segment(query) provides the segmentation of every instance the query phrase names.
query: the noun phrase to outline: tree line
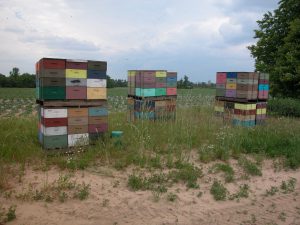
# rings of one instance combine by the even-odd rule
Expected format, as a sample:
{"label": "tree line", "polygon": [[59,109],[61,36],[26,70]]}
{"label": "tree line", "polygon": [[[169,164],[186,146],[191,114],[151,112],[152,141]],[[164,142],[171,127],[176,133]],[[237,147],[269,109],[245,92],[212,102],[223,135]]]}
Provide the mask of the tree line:
{"label": "tree line", "polygon": [[[2,74],[0,74],[0,87],[8,87],[27,88],[34,88],[36,85],[36,75],[34,74],[25,73],[21,74],[19,68],[14,67],[11,72],[10,70],[9,76],[6,76]],[[184,77],[177,81],[177,87],[181,89],[190,89],[194,87],[198,87],[213,88],[216,86],[210,82],[206,83],[204,82],[194,83],[190,81],[189,82],[189,78],[186,74]],[[123,79],[114,79],[107,75],[107,87],[109,88],[120,87],[127,87],[127,80]]]}
{"label": "tree line", "polygon": [[[29,88],[35,88],[36,84],[36,75],[34,74],[25,73],[21,74],[19,68],[13,68],[11,72],[10,70],[9,76],[6,76],[2,74],[0,74],[0,87],[4,87]],[[108,88],[121,87],[127,87],[127,81],[122,79],[114,79],[107,75],[107,86]]]}

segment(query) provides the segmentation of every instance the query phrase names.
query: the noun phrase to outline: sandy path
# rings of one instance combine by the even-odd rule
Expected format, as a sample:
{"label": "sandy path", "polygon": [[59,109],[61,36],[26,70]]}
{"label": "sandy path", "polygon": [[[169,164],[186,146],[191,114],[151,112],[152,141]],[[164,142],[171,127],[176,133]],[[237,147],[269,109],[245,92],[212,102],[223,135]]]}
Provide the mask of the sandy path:
{"label": "sandy path", "polygon": [[[176,184],[167,191],[177,194],[178,198],[175,202],[171,202],[166,199],[166,194],[162,195],[159,201],[155,203],[151,191],[142,191],[132,192],[127,187],[128,171],[120,172],[112,169],[102,168],[75,173],[75,177],[78,183],[83,181],[92,185],[89,198],[83,201],[71,199],[63,203],[57,201],[50,203],[33,201],[28,202],[0,197],[0,201],[4,206],[17,205],[16,215],[17,219],[9,223],[13,225],[35,225],[57,224],[72,225],[131,224],[139,225],[144,224],[180,224],[184,225],[195,224],[208,224],[221,225],[242,224],[246,225],[287,224],[300,225],[300,171],[287,171],[275,172],[267,165],[263,170],[263,176],[253,178],[247,181],[238,181],[238,184],[227,184],[228,190],[234,190],[240,183],[248,183],[251,191],[249,198],[243,199],[239,202],[235,201],[215,202],[209,192],[211,184],[209,175],[199,180],[200,190],[187,190],[183,184]],[[14,189],[18,193],[30,183],[37,186],[58,178],[59,172],[54,169],[47,172],[35,171],[28,168],[21,184],[16,184]],[[289,179],[291,177],[297,178],[296,190],[290,194],[277,193],[273,196],[264,197],[263,193],[272,186],[279,186],[283,180]],[[203,197],[197,198],[199,191],[203,191]]]}

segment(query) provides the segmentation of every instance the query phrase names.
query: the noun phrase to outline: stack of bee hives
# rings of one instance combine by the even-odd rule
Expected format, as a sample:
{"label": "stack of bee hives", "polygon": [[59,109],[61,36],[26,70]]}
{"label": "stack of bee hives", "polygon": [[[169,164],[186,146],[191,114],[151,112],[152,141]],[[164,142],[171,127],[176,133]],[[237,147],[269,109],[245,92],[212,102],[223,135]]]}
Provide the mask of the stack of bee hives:
{"label": "stack of bee hives", "polygon": [[86,145],[95,141],[105,133],[108,129],[108,117],[107,102],[106,77],[107,63],[100,61],[90,61],[48,58],[43,58],[36,63],[36,96],[38,105],[39,126],[39,141],[44,149],[49,149],[64,148],[76,146]]}
{"label": "stack of bee hives", "polygon": [[238,125],[250,127],[259,124],[264,124],[266,119],[266,112],[268,95],[269,85],[269,78],[268,74],[261,73],[245,72],[218,72],[216,76],[216,90],[215,115],[223,117],[224,121],[230,122],[234,125]]}
{"label": "stack of bee hives", "polygon": [[129,70],[128,73],[128,120],[133,121],[136,119],[147,119],[151,120],[166,119],[175,119],[176,113],[177,82],[177,72],[169,72],[162,70]]}

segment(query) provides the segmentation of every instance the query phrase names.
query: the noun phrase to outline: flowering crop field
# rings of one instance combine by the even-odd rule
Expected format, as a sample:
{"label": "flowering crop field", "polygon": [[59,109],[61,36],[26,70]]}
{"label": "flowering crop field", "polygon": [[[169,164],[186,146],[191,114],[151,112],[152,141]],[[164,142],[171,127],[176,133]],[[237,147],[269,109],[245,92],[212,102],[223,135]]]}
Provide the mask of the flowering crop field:
{"label": "flowering crop field", "polygon": [[[35,101],[35,88],[0,88],[0,117],[26,116],[35,115],[36,104]],[[206,106],[211,105],[214,98],[215,89],[196,88],[198,89],[178,90],[178,107],[180,108],[184,107],[185,108],[193,106]],[[127,88],[113,88],[108,90],[108,98],[109,108],[110,112],[125,112],[127,108],[126,103]]]}

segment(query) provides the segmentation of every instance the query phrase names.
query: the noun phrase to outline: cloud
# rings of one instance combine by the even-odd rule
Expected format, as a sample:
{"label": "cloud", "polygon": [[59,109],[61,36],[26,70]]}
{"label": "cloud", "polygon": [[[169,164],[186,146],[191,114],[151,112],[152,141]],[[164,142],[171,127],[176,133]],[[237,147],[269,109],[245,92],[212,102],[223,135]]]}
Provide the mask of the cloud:
{"label": "cloud", "polygon": [[8,1],[0,1],[0,60],[0,73],[7,73],[13,66],[17,66],[24,72],[34,72],[34,64],[40,57],[54,57],[108,60],[109,73],[119,78],[126,78],[127,69],[151,68],[175,70],[181,75],[188,74],[193,81],[214,80],[215,71],[222,70],[253,70],[253,60],[245,47],[253,42],[253,31],[256,27],[256,20],[260,19],[263,13],[276,7],[277,1],[216,0],[189,0],[188,3],[180,0],[130,0],[126,1],[112,0],[88,0],[84,1],[74,0],[54,0],[50,1],[28,0],[12,0]]}

